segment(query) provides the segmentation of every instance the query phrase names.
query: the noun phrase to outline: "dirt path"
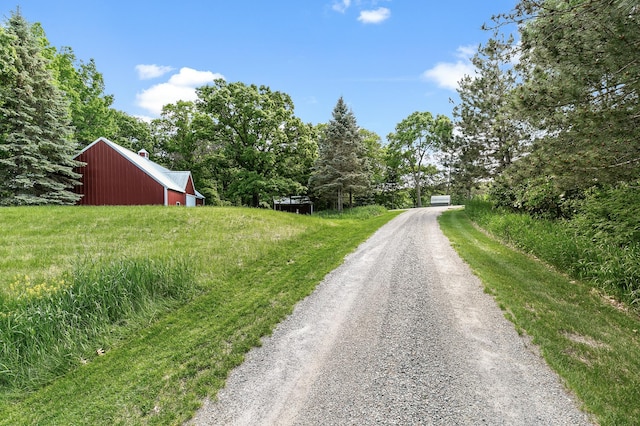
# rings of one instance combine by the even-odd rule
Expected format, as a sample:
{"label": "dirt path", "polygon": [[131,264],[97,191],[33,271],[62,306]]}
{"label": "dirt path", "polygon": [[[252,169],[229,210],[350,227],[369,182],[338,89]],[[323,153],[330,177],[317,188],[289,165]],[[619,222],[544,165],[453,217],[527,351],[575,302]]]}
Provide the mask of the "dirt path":
{"label": "dirt path", "polygon": [[560,383],[557,377],[504,317],[492,298],[483,292],[479,281],[459,258],[439,229],[436,218],[445,208],[424,208],[404,213],[382,228],[324,280],[313,294],[299,304],[292,315],[280,324],[272,336],[263,340],[263,346],[251,351],[242,365],[233,371],[217,402],[207,401],[190,424],[196,425],[284,425],[407,424],[574,425],[590,424]]}

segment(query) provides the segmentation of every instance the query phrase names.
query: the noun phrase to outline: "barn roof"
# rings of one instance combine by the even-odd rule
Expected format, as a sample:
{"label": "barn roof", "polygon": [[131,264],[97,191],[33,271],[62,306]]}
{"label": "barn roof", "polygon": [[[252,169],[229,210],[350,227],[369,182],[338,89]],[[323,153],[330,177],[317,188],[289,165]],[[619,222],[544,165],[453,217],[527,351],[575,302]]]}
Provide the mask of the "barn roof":
{"label": "barn roof", "polygon": [[[184,193],[189,179],[191,176],[191,171],[172,171],[148,159],[103,137],[101,137],[83,149],[78,156],[93,146],[101,141],[109,146],[131,162],[164,187],[168,189]],[[196,197],[204,198],[204,196],[194,189]]]}

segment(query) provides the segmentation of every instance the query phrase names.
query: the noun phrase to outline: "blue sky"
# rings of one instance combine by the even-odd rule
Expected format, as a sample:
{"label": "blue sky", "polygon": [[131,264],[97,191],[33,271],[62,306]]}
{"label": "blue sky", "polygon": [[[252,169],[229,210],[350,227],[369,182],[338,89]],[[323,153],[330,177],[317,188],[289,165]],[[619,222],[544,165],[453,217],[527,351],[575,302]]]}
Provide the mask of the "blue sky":
{"label": "blue sky", "polygon": [[264,85],[289,94],[293,99],[296,115],[306,122],[315,124],[329,121],[338,98],[342,96],[354,113],[359,125],[385,138],[400,121],[416,110],[451,116],[451,98],[457,102],[456,83],[463,74],[473,72],[467,58],[491,35],[480,28],[493,14],[511,11],[517,0],[272,0],[193,0],[171,1],[1,0],[0,15],[5,19],[19,6],[22,14],[28,21],[41,23],[51,44],[57,47],[70,46],[80,60],[94,59],[105,80],[106,93],[115,95],[114,107],[135,116],[157,117],[162,105],[181,99],[194,99],[194,89],[218,77],[249,84]]}

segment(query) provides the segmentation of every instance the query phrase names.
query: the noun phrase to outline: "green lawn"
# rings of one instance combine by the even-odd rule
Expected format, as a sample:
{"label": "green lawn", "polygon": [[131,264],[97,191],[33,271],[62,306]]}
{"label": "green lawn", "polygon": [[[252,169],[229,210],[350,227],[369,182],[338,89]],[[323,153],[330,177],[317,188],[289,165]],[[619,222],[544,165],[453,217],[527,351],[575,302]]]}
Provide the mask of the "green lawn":
{"label": "green lawn", "polygon": [[161,304],[110,326],[108,339],[103,336],[78,359],[75,367],[44,385],[29,390],[8,386],[0,387],[0,424],[179,424],[190,417],[206,395],[214,396],[223,385],[228,372],[242,361],[244,354],[289,313],[296,302],[309,294],[327,273],[340,264],[346,255],[398,212],[327,219],[252,209],[227,208],[105,207],[0,208],[0,284],[6,306],[11,306],[12,286],[26,275],[31,283],[51,283],[74,271],[76,275],[89,265],[115,265],[116,272],[123,261],[188,264],[195,283],[188,302]]}
{"label": "green lawn", "polygon": [[485,291],[492,295],[519,332],[528,334],[539,347],[547,363],[561,376],[565,383],[582,401],[586,410],[594,415],[600,425],[627,425],[640,424],[640,319],[637,314],[605,297],[587,285],[571,279],[528,255],[507,247],[473,226],[463,210],[445,212],[440,218],[441,227],[457,251],[484,283]]}

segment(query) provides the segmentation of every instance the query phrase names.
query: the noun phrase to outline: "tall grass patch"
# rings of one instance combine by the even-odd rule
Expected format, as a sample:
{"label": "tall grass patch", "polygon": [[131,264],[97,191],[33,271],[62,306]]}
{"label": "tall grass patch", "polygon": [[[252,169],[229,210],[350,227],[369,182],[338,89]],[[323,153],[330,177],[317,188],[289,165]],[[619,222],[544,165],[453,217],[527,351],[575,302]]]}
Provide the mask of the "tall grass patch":
{"label": "tall grass patch", "polygon": [[34,281],[27,275],[17,276],[4,293],[0,303],[0,385],[12,388],[33,389],[68,371],[72,367],[83,363],[103,353],[104,349],[110,346],[114,328],[127,322],[152,317],[172,304],[185,301],[194,294],[196,288],[193,275],[185,261],[166,259],[127,259],[95,264],[87,262],[77,265],[72,271],[56,279]]}
{"label": "tall grass patch", "polygon": [[632,240],[625,245],[613,243],[611,239],[600,238],[594,233],[585,232],[584,227],[578,228],[572,221],[539,219],[533,218],[527,214],[510,212],[503,209],[494,209],[489,202],[471,201],[465,208],[466,214],[480,226],[508,243],[541,259],[574,278],[588,282],[620,300],[632,305],[640,305],[640,244]]}

